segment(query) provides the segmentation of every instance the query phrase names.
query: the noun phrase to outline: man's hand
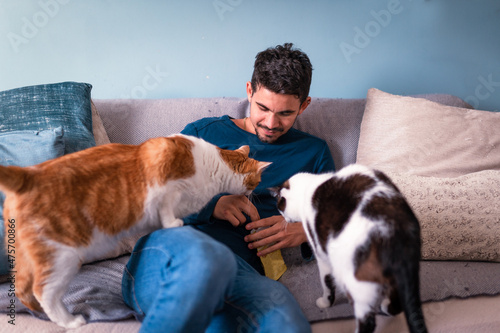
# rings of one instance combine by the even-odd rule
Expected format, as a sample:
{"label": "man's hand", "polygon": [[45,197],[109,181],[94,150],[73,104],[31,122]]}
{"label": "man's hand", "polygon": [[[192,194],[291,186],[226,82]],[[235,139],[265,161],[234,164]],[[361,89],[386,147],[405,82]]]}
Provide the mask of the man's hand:
{"label": "man's hand", "polygon": [[247,218],[244,214],[248,215],[251,221],[256,221],[260,219],[260,217],[256,207],[254,206],[246,196],[242,195],[227,195],[221,197],[218,201],[214,209],[212,216],[215,218],[222,220],[226,220],[236,227],[246,222]]}
{"label": "man's hand", "polygon": [[246,225],[246,229],[249,230],[265,227],[265,228],[245,237],[245,241],[251,243],[248,245],[250,249],[258,248],[262,246],[268,245],[270,246],[257,253],[258,256],[263,256],[279,249],[297,246],[307,241],[307,237],[303,228],[302,223],[287,223],[281,215],[278,215],[267,218],[251,222]]}
{"label": "man's hand", "polygon": [[307,241],[307,237],[303,228],[302,223],[287,223],[281,215],[278,215],[263,219],[261,219],[256,208],[245,195],[227,195],[221,197],[214,208],[213,217],[222,220],[230,222],[233,226],[237,227],[246,222],[247,219],[245,214],[250,217],[251,222],[246,225],[246,230],[264,228],[256,232],[245,237],[245,241],[249,243],[249,248],[253,249],[268,245],[269,246],[256,254],[259,256],[264,256],[276,250],[284,248],[297,246]]}

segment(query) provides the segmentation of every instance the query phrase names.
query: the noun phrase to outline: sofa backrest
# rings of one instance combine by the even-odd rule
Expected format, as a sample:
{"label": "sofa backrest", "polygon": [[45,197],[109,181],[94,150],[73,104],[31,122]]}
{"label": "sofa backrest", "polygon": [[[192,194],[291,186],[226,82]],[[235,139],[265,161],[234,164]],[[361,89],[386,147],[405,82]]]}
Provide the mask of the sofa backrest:
{"label": "sofa backrest", "polygon": [[[152,137],[165,136],[178,133],[189,123],[204,117],[218,117],[224,115],[228,115],[235,118],[242,118],[249,115],[249,104],[247,98],[185,98],[181,99],[97,99],[93,101],[100,115],[111,142],[130,144],[138,144]],[[337,169],[355,162],[361,125],[366,99],[313,98],[310,105],[303,114],[298,117],[294,127],[324,139],[329,146]],[[453,105],[462,101],[455,96],[441,94],[419,96],[444,104]]]}

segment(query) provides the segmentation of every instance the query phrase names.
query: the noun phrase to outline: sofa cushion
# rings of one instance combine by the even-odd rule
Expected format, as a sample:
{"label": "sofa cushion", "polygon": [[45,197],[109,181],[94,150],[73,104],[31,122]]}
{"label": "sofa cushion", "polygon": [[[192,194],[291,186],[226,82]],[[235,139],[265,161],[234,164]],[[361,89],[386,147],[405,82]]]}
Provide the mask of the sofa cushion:
{"label": "sofa cushion", "polygon": [[453,178],[445,178],[427,177],[404,174],[388,174],[404,195],[413,209],[421,225],[422,249],[422,258],[429,260],[462,260],[485,261],[500,261],[500,196],[500,171],[492,170],[486,170]]}
{"label": "sofa cushion", "polygon": [[[51,130],[39,131],[15,131],[7,133],[0,133],[0,165],[6,165],[29,166],[41,163],[47,160],[62,156],[64,153],[65,143],[63,139],[63,133],[62,126]],[[5,248],[5,242],[4,238],[5,232],[3,216],[3,205],[5,197],[1,191],[0,194],[0,250],[0,275],[6,274],[9,268]]]}
{"label": "sofa cushion", "polygon": [[91,100],[92,122],[92,126],[95,142],[97,146],[110,143],[110,140],[104,127],[102,120],[98,111],[94,103]]}
{"label": "sofa cushion", "polygon": [[18,130],[29,130],[40,131],[62,127],[65,133],[64,137],[65,143],[65,154],[88,148],[95,145],[92,129],[91,100],[90,102],[91,85],[84,83],[64,82],[61,83],[31,86],[0,92],[0,133]]}
{"label": "sofa cushion", "polygon": [[[34,165],[53,158],[95,146],[92,124],[91,99],[91,85],[86,83],[68,82],[30,86],[0,92],[0,133],[2,137],[1,160],[3,164],[23,166]],[[0,265],[0,273],[4,273],[5,267]],[[0,251],[0,257],[5,255],[4,251]],[[3,223],[0,233],[4,232]],[[4,264],[7,262],[0,258]],[[0,206],[3,206],[3,198]]]}
{"label": "sofa cushion", "polygon": [[423,259],[458,260],[477,260],[500,261],[500,249],[494,242],[500,235],[495,232],[500,226],[500,215],[498,186],[500,182],[500,144],[500,113],[447,106],[419,98],[396,96],[371,88],[367,96],[367,103],[361,126],[357,162],[387,172],[405,195],[420,221],[422,227]]}
{"label": "sofa cushion", "polygon": [[391,95],[376,89],[369,89],[365,110],[362,121],[357,156],[357,163],[368,165],[385,171],[402,172],[423,176],[454,177],[487,169],[500,169],[500,113],[467,109],[442,105],[425,99]]}
{"label": "sofa cushion", "polygon": [[65,146],[64,137],[62,126],[51,130],[37,131],[26,130],[24,131],[14,131],[6,133],[0,133],[0,165],[14,165],[24,167],[41,163],[47,160],[55,158],[63,155]]}
{"label": "sofa cushion", "polygon": [[[315,98],[313,98],[309,107],[298,117],[294,127],[303,131],[319,137],[325,140],[329,147],[335,162],[336,169],[340,169],[356,161],[356,153],[358,149],[358,143],[360,135],[360,126],[366,103],[366,99]],[[462,100],[452,95],[440,94],[427,94],[416,96],[447,105],[469,108],[470,106]]]}

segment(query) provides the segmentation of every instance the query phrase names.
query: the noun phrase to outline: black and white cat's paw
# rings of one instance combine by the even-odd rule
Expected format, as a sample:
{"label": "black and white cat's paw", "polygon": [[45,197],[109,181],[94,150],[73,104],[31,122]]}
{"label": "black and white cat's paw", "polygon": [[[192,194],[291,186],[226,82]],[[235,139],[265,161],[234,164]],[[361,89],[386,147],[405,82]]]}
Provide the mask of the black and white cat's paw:
{"label": "black and white cat's paw", "polygon": [[322,308],[327,308],[331,306],[332,304],[332,303],[329,297],[322,296],[316,300],[316,303],[317,307]]}
{"label": "black and white cat's paw", "polygon": [[380,305],[380,312],[385,315],[390,316],[394,316],[402,312],[403,310],[402,306],[401,306],[398,298],[393,298],[392,300],[388,298],[383,299]]}
{"label": "black and white cat's paw", "polygon": [[320,274],[323,276],[322,281],[323,293],[322,297],[318,298],[316,301],[316,305],[320,308],[327,308],[332,306],[335,300],[335,288],[334,279],[330,272],[330,266],[326,262],[322,260],[318,260],[319,270],[320,268]]}
{"label": "black and white cat's paw", "polygon": [[380,309],[381,313],[388,316],[392,316],[392,315],[389,310],[390,302],[391,301],[387,298],[384,298],[381,303],[380,305]]}

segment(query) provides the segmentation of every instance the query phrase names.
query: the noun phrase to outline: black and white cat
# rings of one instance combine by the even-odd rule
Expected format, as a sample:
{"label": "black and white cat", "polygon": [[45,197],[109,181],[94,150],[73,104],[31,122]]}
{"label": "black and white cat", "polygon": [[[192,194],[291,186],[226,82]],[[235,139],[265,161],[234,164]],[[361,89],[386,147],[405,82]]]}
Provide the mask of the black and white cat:
{"label": "black and white cat", "polygon": [[380,310],[393,316],[404,310],[410,332],[427,332],[423,316],[419,291],[419,263],[421,256],[420,226],[417,219],[401,193],[384,173],[356,164],[344,168],[337,172],[317,175],[305,173],[296,174],[276,190],[278,198],[278,208],[288,223],[302,221],[310,244],[317,259],[324,295],[316,300],[317,307],[324,308],[333,305],[335,298],[335,286],[345,293],[353,305],[357,324],[357,332],[373,332],[375,328],[375,316]]}

